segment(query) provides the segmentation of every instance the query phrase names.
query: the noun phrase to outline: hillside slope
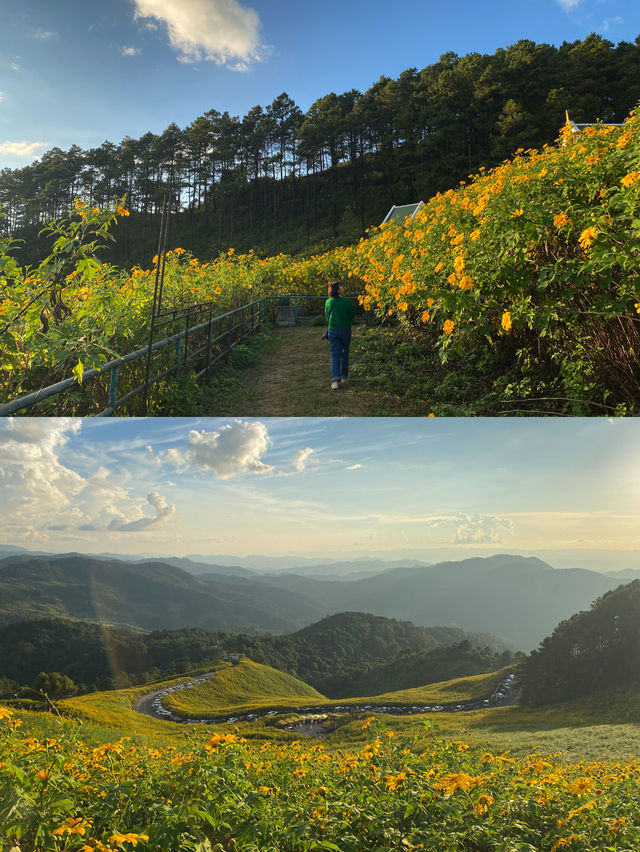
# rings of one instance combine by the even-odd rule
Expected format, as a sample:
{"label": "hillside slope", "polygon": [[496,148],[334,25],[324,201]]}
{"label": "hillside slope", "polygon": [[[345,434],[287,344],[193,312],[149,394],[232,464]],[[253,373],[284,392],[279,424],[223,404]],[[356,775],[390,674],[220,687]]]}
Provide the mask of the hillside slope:
{"label": "hillside slope", "polygon": [[364,580],[348,582],[321,581],[287,574],[270,577],[268,581],[321,600],[326,608],[367,612],[392,618],[409,620],[417,625],[428,626],[436,624],[454,625],[469,631],[477,631],[500,636],[524,650],[532,649],[563,619],[590,605],[594,599],[619,585],[619,579],[595,572],[578,569],[555,569],[540,559],[510,555],[494,556],[391,569]]}
{"label": "hillside slope", "polygon": [[242,657],[238,665],[221,668],[213,678],[186,689],[174,692],[163,699],[163,706],[180,716],[191,718],[213,717],[227,713],[241,712],[261,706],[295,706],[299,704],[326,700],[324,696],[308,684],[283,672]]}
{"label": "hillside slope", "polygon": [[609,592],[594,602],[589,610],[579,612],[560,624],[526,660],[522,668],[523,701],[532,706],[555,704],[594,694],[608,694],[616,690],[634,688],[640,685],[640,580],[636,580]]}
{"label": "hillside slope", "polygon": [[12,621],[55,616],[108,624],[133,626],[148,630],[199,626],[211,629],[253,628],[275,630],[292,630],[320,616],[313,602],[285,589],[274,589],[257,581],[252,584],[237,578],[210,575],[201,579],[179,568],[157,561],[131,564],[117,560],[98,559],[73,553],[54,556],[15,556],[0,560],[0,624]]}

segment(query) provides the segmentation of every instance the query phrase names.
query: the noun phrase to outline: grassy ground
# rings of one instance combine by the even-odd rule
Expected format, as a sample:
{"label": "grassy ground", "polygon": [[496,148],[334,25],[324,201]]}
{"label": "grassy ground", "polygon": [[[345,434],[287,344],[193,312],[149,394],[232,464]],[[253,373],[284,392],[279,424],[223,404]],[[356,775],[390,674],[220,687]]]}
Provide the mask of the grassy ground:
{"label": "grassy ground", "polygon": [[163,705],[176,714],[189,718],[212,718],[229,713],[243,714],[264,707],[290,706],[301,702],[305,704],[327,700],[312,687],[292,676],[267,666],[243,659],[237,666],[220,669],[213,679],[202,682],[191,688],[169,694],[163,700]]}
{"label": "grassy ground", "polygon": [[406,397],[390,388],[370,388],[357,370],[359,351],[369,334],[364,325],[354,325],[350,354],[353,370],[348,382],[335,391],[330,388],[330,367],[328,342],[321,339],[323,328],[302,323],[292,327],[275,328],[260,335],[261,340],[248,340],[231,360],[231,364],[205,389],[200,412],[207,416],[341,416],[427,416],[431,410],[429,400],[418,397]]}
{"label": "grassy ground", "polygon": [[[535,752],[544,755],[558,753],[563,761],[624,760],[640,755],[640,695],[632,692],[601,696],[561,706],[531,709],[514,706],[466,712],[400,716],[376,714],[383,726],[399,737],[416,738],[418,749],[425,740],[436,738],[462,739],[471,746],[497,753],[508,751],[515,755],[525,755]],[[61,711],[83,721],[79,735],[84,741],[97,742],[114,740],[123,735],[132,736],[143,743],[179,743],[201,732],[204,736],[211,728],[205,725],[181,725],[142,715],[133,710],[137,699],[145,693],[184,680],[180,678],[155,684],[82,696],[60,702]],[[272,727],[276,717],[248,723],[215,724],[215,731],[233,731],[251,740],[275,739],[285,741],[300,736]],[[433,703],[455,694],[455,700],[476,694],[484,675],[479,678],[466,678],[426,687],[419,700]],[[340,727],[324,741],[329,748],[350,748],[367,741],[368,733],[363,731],[361,713],[359,717]],[[67,719],[62,721],[50,714],[22,712],[24,729],[36,735],[55,735],[61,724],[71,728],[76,723]],[[245,704],[247,708],[265,706],[268,699],[263,696]],[[238,684],[226,688],[230,699],[237,700]],[[301,703],[322,704],[307,693]],[[191,690],[171,694],[187,697]],[[193,691],[202,710],[202,697]],[[269,675],[269,689],[277,686]]]}

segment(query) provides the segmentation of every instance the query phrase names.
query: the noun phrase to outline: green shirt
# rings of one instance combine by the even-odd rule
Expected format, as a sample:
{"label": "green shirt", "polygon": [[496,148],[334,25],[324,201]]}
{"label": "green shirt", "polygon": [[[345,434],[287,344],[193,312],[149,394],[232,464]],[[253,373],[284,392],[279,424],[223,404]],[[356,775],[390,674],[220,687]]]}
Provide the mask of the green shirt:
{"label": "green shirt", "polygon": [[350,329],[355,313],[354,305],[349,298],[341,297],[327,299],[325,305],[325,314],[328,320],[328,328],[331,330],[340,329],[345,330]]}

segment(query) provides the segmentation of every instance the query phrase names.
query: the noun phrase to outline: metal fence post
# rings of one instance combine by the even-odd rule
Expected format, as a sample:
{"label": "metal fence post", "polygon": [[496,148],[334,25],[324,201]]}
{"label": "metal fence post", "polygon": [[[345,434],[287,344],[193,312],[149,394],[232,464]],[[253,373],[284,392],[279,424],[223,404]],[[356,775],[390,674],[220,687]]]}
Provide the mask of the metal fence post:
{"label": "metal fence post", "polygon": [[115,414],[117,403],[117,397],[119,374],[120,367],[116,366],[111,370],[108,397],[108,405],[112,410],[112,414]]}
{"label": "metal fence post", "polygon": [[185,324],[184,349],[183,358],[185,369],[187,365],[188,351],[188,338],[190,327],[190,313],[191,307],[188,305]]}
{"label": "metal fence post", "polygon": [[182,345],[182,338],[176,339],[175,362],[174,372],[177,376],[180,372],[181,365]]}
{"label": "metal fence post", "polygon": [[207,378],[209,377],[211,369],[212,352],[213,338],[213,323],[211,311],[209,313],[208,335],[207,358]]}

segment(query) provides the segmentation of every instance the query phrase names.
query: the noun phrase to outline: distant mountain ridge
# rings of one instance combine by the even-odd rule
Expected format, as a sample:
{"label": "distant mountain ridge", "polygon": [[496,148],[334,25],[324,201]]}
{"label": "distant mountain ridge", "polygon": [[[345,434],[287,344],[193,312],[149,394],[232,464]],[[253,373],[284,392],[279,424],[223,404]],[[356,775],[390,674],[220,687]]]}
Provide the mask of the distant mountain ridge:
{"label": "distant mountain ridge", "polygon": [[182,559],[125,561],[79,554],[39,555],[24,553],[0,558],[0,624],[20,619],[55,616],[137,627],[146,630],[189,627],[238,631],[293,631],[333,613],[355,611],[413,622],[421,626],[444,624],[470,632],[499,636],[523,650],[534,648],[561,620],[590,605],[594,599],[619,585],[622,577],[580,569],[555,569],[538,558],[502,554],[434,564],[416,563],[402,564],[364,576],[321,577],[292,572],[257,573],[243,566],[217,566],[189,561],[189,568],[196,567],[202,574],[184,570]]}
{"label": "distant mountain ridge", "polygon": [[244,584],[226,582],[227,577],[216,575],[205,580],[164,562],[129,563],[74,554],[39,557],[24,554],[0,559],[0,624],[18,620],[46,617],[63,617],[92,622],[135,627],[147,630],[198,626],[213,629],[232,629],[293,630],[317,616],[317,607],[294,593],[257,584],[249,590]]}

